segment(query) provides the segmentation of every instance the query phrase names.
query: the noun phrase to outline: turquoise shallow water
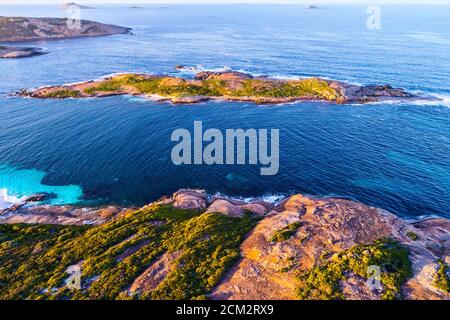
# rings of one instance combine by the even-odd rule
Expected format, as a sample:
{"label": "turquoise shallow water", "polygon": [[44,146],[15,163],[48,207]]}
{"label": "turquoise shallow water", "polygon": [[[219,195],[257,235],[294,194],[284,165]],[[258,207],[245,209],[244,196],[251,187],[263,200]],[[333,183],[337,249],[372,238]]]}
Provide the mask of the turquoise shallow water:
{"label": "turquoise shallow water", "polygon": [[40,171],[33,169],[18,169],[6,166],[0,166],[0,187],[7,190],[7,194],[19,199],[39,192],[43,192],[57,195],[57,197],[48,201],[48,203],[56,205],[68,203],[77,203],[82,196],[82,188],[76,185],[56,186],[45,185],[41,183],[46,174],[45,172]]}
{"label": "turquoise shallow water", "polygon": [[[0,189],[7,189],[9,195],[19,197],[38,192],[56,192],[58,196],[53,203],[113,203],[141,205],[183,187],[195,187],[244,197],[297,192],[348,197],[410,217],[434,214],[449,216],[450,200],[450,91],[448,87],[450,66],[450,11],[448,7],[428,6],[382,6],[382,31],[371,31],[366,28],[366,6],[325,6],[319,10],[306,10],[300,6],[225,6],[170,6],[166,8],[155,6],[140,10],[112,7],[83,11],[83,18],[133,27],[134,35],[28,43],[44,47],[51,52],[47,55],[21,60],[0,60]],[[256,106],[251,104],[214,102],[191,106],[176,106],[128,97],[80,100],[38,100],[9,97],[5,95],[21,88],[86,80],[117,72],[176,73],[173,67],[180,64],[200,65],[207,69],[228,67],[237,70],[283,77],[320,76],[362,84],[385,83],[442,97],[442,102],[386,103],[363,105],[335,105],[308,102],[281,106]],[[170,160],[172,130],[179,128],[191,129],[195,120],[202,120],[205,128],[280,128],[280,172],[274,177],[260,177],[258,166],[174,166]],[[60,8],[1,6],[0,15],[62,16]]]}

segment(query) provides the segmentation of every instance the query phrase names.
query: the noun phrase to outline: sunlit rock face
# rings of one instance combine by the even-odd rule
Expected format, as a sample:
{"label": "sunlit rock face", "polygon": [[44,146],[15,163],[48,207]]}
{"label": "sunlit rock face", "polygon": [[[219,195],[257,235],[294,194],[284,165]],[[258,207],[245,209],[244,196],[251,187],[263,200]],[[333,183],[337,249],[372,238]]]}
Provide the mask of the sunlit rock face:
{"label": "sunlit rock face", "polygon": [[[328,198],[318,199],[301,195],[295,195],[286,199],[267,215],[248,236],[241,246],[242,259],[212,292],[210,297],[214,299],[297,299],[298,273],[313,268],[325,257],[330,257],[359,244],[370,244],[381,238],[393,238],[409,249],[413,272],[413,276],[402,288],[403,297],[407,299],[444,299],[449,298],[448,294],[436,288],[433,283],[438,266],[437,261],[449,259],[450,222],[445,219],[431,219],[414,223],[408,223],[385,211],[348,200]],[[365,279],[353,274],[340,283],[342,293],[345,299],[381,299],[380,295],[367,287]],[[273,242],[273,234],[294,223],[299,223],[299,227],[291,237],[281,242]],[[418,240],[414,241],[406,235],[417,234]]]}

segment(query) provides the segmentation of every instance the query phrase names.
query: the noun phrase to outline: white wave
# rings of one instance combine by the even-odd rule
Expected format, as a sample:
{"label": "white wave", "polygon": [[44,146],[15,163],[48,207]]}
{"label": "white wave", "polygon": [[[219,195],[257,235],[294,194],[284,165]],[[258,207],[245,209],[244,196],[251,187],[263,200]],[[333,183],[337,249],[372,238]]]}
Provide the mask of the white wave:
{"label": "white wave", "polygon": [[450,97],[449,95],[441,94],[432,94],[435,96],[440,99],[442,100],[440,101],[438,101],[438,103],[444,105],[448,107],[450,107]]}
{"label": "white wave", "polygon": [[[427,94],[431,99],[418,99],[413,101],[403,100],[385,100],[367,103],[365,104],[352,104],[353,106],[364,105],[380,105],[384,104],[393,105],[406,105],[429,106],[445,106],[450,108],[450,96],[444,94],[428,93]],[[424,94],[421,91],[420,94]]]}
{"label": "white wave", "polygon": [[234,70],[231,68],[226,66],[218,68],[208,68],[202,65],[197,65],[195,66],[184,66],[176,71],[176,73],[180,74],[185,74],[194,75],[201,71],[216,72],[221,72]]}
{"label": "white wave", "polygon": [[6,209],[12,206],[13,205],[21,203],[22,200],[19,198],[9,195],[8,194],[8,190],[6,189],[0,189],[0,210]]}
{"label": "white wave", "polygon": [[417,33],[407,34],[406,36],[413,39],[421,41],[427,43],[435,44],[448,45],[450,44],[450,39],[447,38],[440,35],[440,34],[428,32],[420,32],[422,33]]}
{"label": "white wave", "polygon": [[288,195],[280,193],[278,194],[265,194],[261,196],[250,197],[230,196],[224,194],[219,192],[217,192],[213,194],[209,196],[209,198],[210,202],[212,198],[220,198],[232,200],[246,202],[244,203],[249,203],[257,201],[261,201],[261,200],[274,205],[278,204],[281,200],[285,199]]}
{"label": "white wave", "polygon": [[132,102],[143,103],[148,103],[150,99],[150,101],[154,101],[155,100],[150,97],[142,96],[136,96],[126,95],[121,96],[128,101]]}
{"label": "white wave", "polygon": [[268,195],[263,195],[262,198],[264,201],[269,203],[276,204],[280,202],[281,201],[286,198],[286,195],[284,194],[266,194]]}
{"label": "white wave", "polygon": [[265,77],[274,79],[285,80],[299,80],[313,78],[319,78],[325,80],[333,81],[335,80],[344,82],[349,83],[355,85],[363,86],[363,84],[358,82],[353,79],[337,79],[319,75],[300,75],[277,73],[262,73],[252,72],[245,69],[235,69],[228,66],[221,67],[217,68],[208,68],[201,65],[195,66],[186,66],[180,69],[172,74],[178,74],[194,75],[201,71],[218,72],[233,71],[242,73],[250,75],[254,77]]}
{"label": "white wave", "polygon": [[[97,82],[95,81],[100,81],[117,76],[129,74],[132,72],[116,72],[114,73],[106,74],[101,76],[97,78],[95,78],[91,80],[86,80],[88,81],[92,81]],[[82,81],[77,83],[78,82],[72,83],[75,84],[81,84],[86,83],[86,81]]]}
{"label": "white wave", "polygon": [[[281,80],[298,80],[310,78],[309,76],[294,75],[278,74],[269,74],[268,77]],[[261,74],[262,75],[253,75],[256,76],[265,76]]]}

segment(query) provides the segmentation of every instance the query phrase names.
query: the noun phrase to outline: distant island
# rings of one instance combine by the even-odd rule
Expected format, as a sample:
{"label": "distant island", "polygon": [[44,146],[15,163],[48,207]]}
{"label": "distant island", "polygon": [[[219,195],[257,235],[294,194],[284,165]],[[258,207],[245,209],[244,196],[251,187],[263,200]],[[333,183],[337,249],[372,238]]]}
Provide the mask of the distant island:
{"label": "distant island", "polygon": [[63,18],[42,18],[20,17],[0,17],[0,42],[15,42],[24,41],[47,40],[81,37],[88,37],[103,36],[129,33],[132,29],[124,27],[85,20],[81,20],[81,28],[70,29],[67,25],[67,19]]}
{"label": "distant island", "polygon": [[46,54],[48,52],[42,51],[44,50],[40,48],[26,47],[22,47],[4,46],[0,46],[0,58],[20,58],[29,57],[33,56]]}
{"label": "distant island", "polygon": [[249,102],[260,104],[276,104],[300,101],[325,101],[337,103],[364,103],[388,100],[412,100],[425,98],[407,92],[403,89],[394,88],[389,85],[380,85],[364,86],[354,85],[339,81],[327,80],[319,78],[310,78],[294,80],[285,80],[261,76],[257,77],[245,73],[233,71],[213,72],[204,71],[196,73],[194,80],[171,76],[142,74],[120,74],[98,80],[74,84],[44,87],[33,90],[20,90],[17,95],[39,98],[77,98],[100,97],[129,94],[146,96],[152,99],[184,104],[204,102],[210,100]]}
{"label": "distant island", "polygon": [[96,9],[93,7],[87,6],[78,4],[74,2],[70,2],[72,3],[66,3],[62,5],[63,9],[66,9],[72,6],[75,6],[79,8],[80,9]]}

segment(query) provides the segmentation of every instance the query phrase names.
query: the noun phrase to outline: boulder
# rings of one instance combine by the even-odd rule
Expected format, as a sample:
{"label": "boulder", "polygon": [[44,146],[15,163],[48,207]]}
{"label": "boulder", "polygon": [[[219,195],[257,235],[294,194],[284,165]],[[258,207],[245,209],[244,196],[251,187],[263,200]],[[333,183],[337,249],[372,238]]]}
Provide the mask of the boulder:
{"label": "boulder", "polygon": [[41,194],[36,194],[26,198],[24,201],[25,203],[34,202],[41,202],[49,200],[57,197],[57,195],[52,193],[39,193]]}
{"label": "boulder", "polygon": [[172,195],[173,201],[173,207],[177,208],[184,209],[200,210],[206,208],[207,204],[207,193],[203,190],[185,189],[181,189]]}
{"label": "boulder", "polygon": [[260,216],[264,216],[270,210],[271,204],[261,201],[253,201],[249,203],[242,201],[234,199],[228,198],[215,198],[207,209],[206,213],[221,213],[233,217],[242,217],[246,211]]}

